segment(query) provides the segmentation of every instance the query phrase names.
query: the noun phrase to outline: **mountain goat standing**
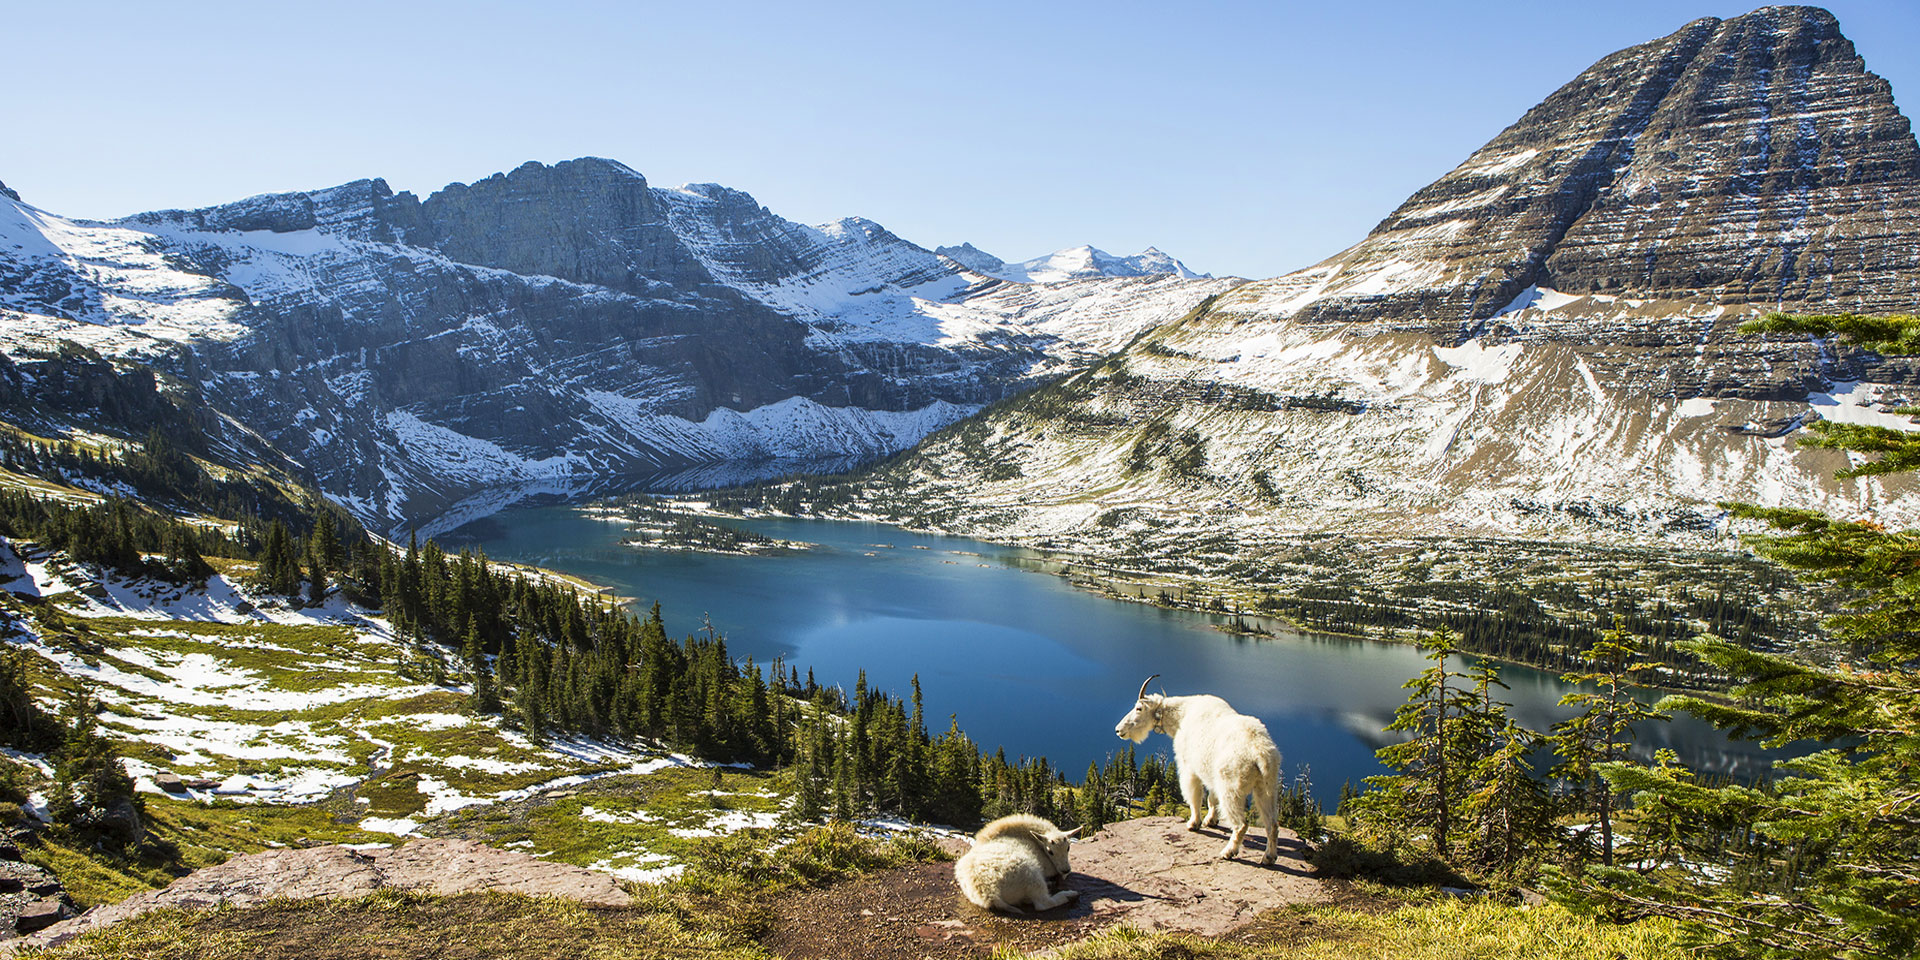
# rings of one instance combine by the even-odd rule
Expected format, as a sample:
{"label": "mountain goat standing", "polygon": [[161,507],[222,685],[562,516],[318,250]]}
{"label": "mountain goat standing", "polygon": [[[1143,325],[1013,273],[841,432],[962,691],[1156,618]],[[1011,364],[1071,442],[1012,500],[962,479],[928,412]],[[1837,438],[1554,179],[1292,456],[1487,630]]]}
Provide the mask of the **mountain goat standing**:
{"label": "mountain goat standing", "polygon": [[[1245,802],[1250,793],[1268,831],[1263,863],[1272,865],[1277,857],[1277,793],[1281,755],[1261,720],[1237,713],[1225,700],[1211,695],[1173,696],[1146,693],[1146,687],[1158,674],[1142,683],[1134,708],[1115,726],[1116,735],[1140,744],[1154,731],[1171,735],[1184,799],[1191,812],[1187,826],[1193,832],[1217,822],[1223,810],[1233,833],[1220,856],[1231,859],[1240,851],[1246,831]],[[1201,799],[1209,801],[1203,817]]]}
{"label": "mountain goat standing", "polygon": [[1063,890],[1053,893],[1048,890],[1047,876],[1068,874],[1068,841],[1075,832],[1061,832],[1053,824],[1038,817],[1016,815],[991,822],[976,835],[975,845],[955,863],[956,881],[966,899],[982,908],[1021,913],[1020,903],[1029,903],[1037,910],[1046,910],[1077,900],[1079,891]]}

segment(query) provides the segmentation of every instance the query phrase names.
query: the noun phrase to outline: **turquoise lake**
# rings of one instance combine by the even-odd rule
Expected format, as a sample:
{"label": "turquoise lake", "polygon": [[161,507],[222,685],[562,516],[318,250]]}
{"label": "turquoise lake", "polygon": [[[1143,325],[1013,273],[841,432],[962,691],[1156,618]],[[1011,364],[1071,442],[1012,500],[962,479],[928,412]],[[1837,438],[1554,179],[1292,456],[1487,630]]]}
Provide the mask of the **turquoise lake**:
{"label": "turquoise lake", "polygon": [[[621,544],[625,525],[591,518],[568,505],[513,507],[441,537],[449,547],[478,546],[494,558],[537,564],[581,576],[635,599],[641,611],[657,600],[673,637],[712,627],[725,637],[732,655],[765,663],[777,655],[826,684],[852,689],[860,669],[876,687],[904,696],[918,673],[930,729],[944,731],[950,714],[988,751],[1003,747],[1010,757],[1044,755],[1077,779],[1088,765],[1127,745],[1111,732],[1145,677],[1158,673],[1167,693],[1214,693],[1265,722],[1281,750],[1289,783],[1305,765],[1323,802],[1336,800],[1342,783],[1383,772],[1372,751],[1389,740],[1382,730],[1405,697],[1400,685],[1425,665],[1411,646],[1297,633],[1256,640],[1231,636],[1212,628],[1215,617],[1098,597],[1037,569],[1038,555],[1018,548],[904,531],[887,525],[813,520],[751,520],[736,524],[760,533],[815,545],[804,553],[747,557],[642,549]],[[1760,750],[1684,716],[1641,732],[1640,750],[1671,747],[1698,769],[1746,776],[1765,766]],[[1503,671],[1518,720],[1542,730],[1568,712],[1555,705],[1567,686],[1539,671],[1510,666]],[[1156,735],[1138,750],[1171,754],[1170,740]]]}

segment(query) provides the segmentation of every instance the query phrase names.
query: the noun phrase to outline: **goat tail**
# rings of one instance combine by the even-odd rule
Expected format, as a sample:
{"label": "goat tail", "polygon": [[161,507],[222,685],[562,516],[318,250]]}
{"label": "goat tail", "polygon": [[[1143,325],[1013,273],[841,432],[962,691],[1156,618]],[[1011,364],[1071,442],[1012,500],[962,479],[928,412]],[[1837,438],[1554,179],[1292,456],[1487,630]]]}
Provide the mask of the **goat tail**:
{"label": "goat tail", "polygon": [[1256,802],[1261,802],[1269,809],[1277,809],[1277,796],[1281,789],[1282,757],[1277,749],[1259,753],[1255,762],[1260,790],[1256,797]]}

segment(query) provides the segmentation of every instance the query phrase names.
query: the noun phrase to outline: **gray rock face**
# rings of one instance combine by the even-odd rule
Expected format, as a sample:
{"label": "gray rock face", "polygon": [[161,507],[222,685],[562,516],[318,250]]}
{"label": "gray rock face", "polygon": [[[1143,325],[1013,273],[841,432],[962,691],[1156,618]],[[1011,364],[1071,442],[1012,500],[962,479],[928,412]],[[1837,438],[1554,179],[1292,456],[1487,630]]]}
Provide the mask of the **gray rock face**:
{"label": "gray rock face", "polygon": [[[78,341],[113,359],[137,358],[172,373],[217,411],[261,435],[364,518],[402,532],[478,491],[533,483],[559,485],[724,460],[879,456],[1086,356],[1102,344],[1181,313],[1226,284],[1133,284],[1121,292],[1128,311],[1101,326],[1060,307],[1083,292],[1043,291],[1021,301],[965,277],[952,264],[864,219],[807,228],[775,216],[743,193],[712,185],[660,190],[623,164],[590,157],[549,166],[533,163],[469,184],[453,184],[422,200],[370,179],[312,192],[265,196],[200,210],[148,212],[115,224],[79,224],[0,199],[0,327],[21,370]],[[0,375],[0,402],[67,410],[27,381]],[[102,415],[102,426],[145,430]]]}
{"label": "gray rock face", "polygon": [[990,274],[1007,266],[1005,261],[966,242],[956,246],[939,246],[935,252],[950,259],[975,272]]}
{"label": "gray rock face", "polygon": [[134,895],[118,903],[97,908],[31,936],[0,946],[0,950],[17,950],[20,946],[50,947],[155,909],[209,909],[222,906],[246,907],[272,899],[326,899],[360,897],[380,889],[414,890],[443,895],[491,891],[567,898],[591,905],[624,906],[632,901],[610,875],[462,840],[433,839],[412,841],[398,848],[357,851],[338,846],[277,850],[243,856],[194,872],[165,888]]}
{"label": "gray rock face", "polygon": [[62,920],[72,917],[78,912],[59,880],[43,868],[22,861],[18,851],[10,841],[0,841],[0,944],[16,936],[37,932]]}

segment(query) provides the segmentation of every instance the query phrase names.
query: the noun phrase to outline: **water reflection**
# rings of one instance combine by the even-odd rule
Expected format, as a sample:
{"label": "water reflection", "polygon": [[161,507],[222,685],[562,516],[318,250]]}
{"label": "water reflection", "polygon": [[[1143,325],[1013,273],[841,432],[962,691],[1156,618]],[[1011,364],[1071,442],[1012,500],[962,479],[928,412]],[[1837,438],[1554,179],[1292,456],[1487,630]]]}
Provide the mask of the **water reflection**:
{"label": "water reflection", "polygon": [[[619,545],[622,528],[555,505],[513,508],[443,539],[482,546],[495,558],[542,564],[602,582],[646,605],[659,600],[673,636],[696,631],[707,617],[727,637],[731,653],[765,662],[778,655],[824,682],[851,688],[860,669],[878,687],[903,696],[918,673],[931,727],[943,728],[949,714],[988,749],[1003,748],[1011,755],[1046,755],[1072,775],[1124,745],[1110,732],[1145,676],[1158,673],[1168,693],[1214,692],[1267,723],[1283,752],[1289,777],[1309,764],[1321,799],[1332,802],[1343,782],[1382,772],[1372,751],[1390,740],[1382,731],[1405,696],[1400,684],[1426,666],[1416,649],[1406,646],[1277,630],[1272,638],[1229,637],[1211,627],[1222,618],[1105,599],[1028,569],[1038,557],[1028,551],[962,539],[911,533],[883,525],[809,520],[765,520],[740,524],[759,533],[818,545],[803,554],[739,557],[642,550]],[[1644,731],[1639,753],[1670,746],[1698,770],[1750,778],[1766,762],[1754,744],[1734,742],[1689,716]],[[1542,730],[1571,712],[1556,705],[1568,686],[1541,671],[1512,667],[1503,670],[1516,720]],[[1158,737],[1143,748],[1167,752],[1168,742]]]}

